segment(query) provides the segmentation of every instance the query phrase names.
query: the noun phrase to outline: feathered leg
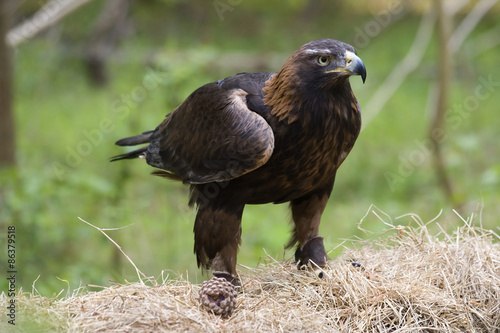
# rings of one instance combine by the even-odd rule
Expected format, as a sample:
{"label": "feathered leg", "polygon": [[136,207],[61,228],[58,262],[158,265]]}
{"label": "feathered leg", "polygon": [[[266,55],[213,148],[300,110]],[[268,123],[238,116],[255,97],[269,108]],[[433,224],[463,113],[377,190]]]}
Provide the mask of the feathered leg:
{"label": "feathered leg", "polygon": [[194,246],[194,251],[196,254],[198,266],[204,269],[212,269],[214,276],[223,277],[235,285],[239,284],[236,274],[236,267],[238,247],[241,241],[241,221],[244,205],[221,205],[213,203],[209,203],[199,207],[194,226],[195,241]]}
{"label": "feathered leg", "polygon": [[323,243],[323,237],[318,235],[321,216],[324,210],[329,197],[330,191],[320,191],[292,201],[291,206],[292,216],[294,224],[294,228],[292,238],[286,247],[291,247],[298,242],[295,258],[299,269],[304,265],[308,265],[310,261],[321,267],[326,264],[327,257]]}

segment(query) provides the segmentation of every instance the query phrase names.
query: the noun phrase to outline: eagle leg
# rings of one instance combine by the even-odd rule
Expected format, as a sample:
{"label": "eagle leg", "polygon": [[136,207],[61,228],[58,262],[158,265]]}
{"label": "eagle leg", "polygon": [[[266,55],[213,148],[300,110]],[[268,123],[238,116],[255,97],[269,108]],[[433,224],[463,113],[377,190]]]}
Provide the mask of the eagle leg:
{"label": "eagle leg", "polygon": [[292,216],[294,224],[294,228],[292,238],[287,247],[292,247],[295,243],[299,242],[295,254],[295,258],[299,269],[303,268],[303,266],[307,266],[311,262],[320,267],[325,266],[327,258],[326,252],[323,243],[323,237],[318,236],[320,222],[321,216],[325,208],[330,192],[326,190],[324,191],[316,192],[307,196],[291,201]]}
{"label": "eagle leg", "polygon": [[198,266],[206,270],[212,270],[215,277],[222,277],[236,286],[240,284],[236,276],[236,267],[238,247],[241,241],[241,221],[244,205],[227,204],[223,205],[214,202],[210,202],[202,206],[199,206],[197,215],[195,220],[194,231],[195,236],[194,251],[196,255]]}

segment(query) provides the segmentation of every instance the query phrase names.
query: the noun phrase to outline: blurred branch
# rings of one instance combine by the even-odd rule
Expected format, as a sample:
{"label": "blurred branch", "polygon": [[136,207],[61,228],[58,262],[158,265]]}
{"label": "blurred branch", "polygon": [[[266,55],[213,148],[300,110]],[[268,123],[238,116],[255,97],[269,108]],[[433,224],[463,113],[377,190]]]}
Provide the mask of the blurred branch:
{"label": "blurred branch", "polygon": [[480,0],[472,10],[455,30],[449,40],[449,49],[452,54],[457,52],[460,48],[465,40],[477,25],[484,16],[499,0]]}
{"label": "blurred branch", "polygon": [[70,13],[77,9],[81,6],[91,1],[92,0],[52,0],[46,4],[41,8],[29,19],[20,24],[9,31],[6,37],[7,43],[10,47],[15,47],[36,35],[57,22]]}
{"label": "blurred branch", "polygon": [[466,49],[469,50],[469,54],[473,57],[477,56],[500,45],[500,26],[496,26],[487,31],[482,33],[476,37],[473,41],[467,43]]}
{"label": "blurred branch", "polygon": [[434,28],[436,16],[434,11],[429,10],[422,18],[416,35],[413,43],[410,49],[404,59],[396,65],[392,71],[367,103],[368,108],[365,112],[363,130],[370,123],[383,108],[387,102],[394,94],[399,87],[404,81],[407,76],[416,69],[422,60],[424,54],[431,39]]}
{"label": "blurred branch", "polygon": [[[412,46],[403,60],[395,66],[393,70],[367,103],[368,107],[365,111],[363,126],[363,130],[372,121],[383,108],[404,81],[408,75],[416,69],[420,63],[431,39],[435,24],[436,14],[433,10],[429,10],[423,16],[418,30]],[[480,0],[474,8],[450,37],[449,42],[449,48],[451,53],[455,53],[460,48],[464,41],[480,20],[486,13],[498,0]],[[469,3],[469,0],[460,0],[462,1],[452,2],[445,8],[443,8],[447,15],[451,17]]]}
{"label": "blurred branch", "polygon": [[455,0],[451,1],[448,1],[443,3],[443,8],[448,16],[452,17],[465,7],[467,5],[468,5],[471,0]]}

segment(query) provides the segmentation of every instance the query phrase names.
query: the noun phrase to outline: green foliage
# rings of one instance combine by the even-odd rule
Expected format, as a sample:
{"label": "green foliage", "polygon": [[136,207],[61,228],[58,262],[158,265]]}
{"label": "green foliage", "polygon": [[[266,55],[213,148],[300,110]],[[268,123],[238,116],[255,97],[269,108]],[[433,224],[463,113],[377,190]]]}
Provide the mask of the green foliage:
{"label": "green foliage", "polygon": [[[79,221],[78,217],[102,228],[118,228],[107,232],[146,275],[187,273],[193,282],[201,279],[192,253],[194,212],[187,208],[188,189],[184,185],[149,176],[152,169],[140,160],[108,164],[108,157],[127,151],[113,145],[117,139],[153,128],[197,87],[239,71],[267,70],[270,62],[282,63],[291,52],[308,39],[328,36],[350,42],[356,37],[353,27],[360,27],[374,17],[344,16],[339,9],[335,20],[331,11],[310,12],[314,19],[299,23],[307,2],[294,0],[265,10],[259,5],[244,1],[220,19],[210,3],[190,16],[175,16],[182,2],[166,0],[167,7],[151,0],[133,8],[136,32],[124,41],[108,65],[112,79],[107,89],[97,89],[88,83],[78,50],[83,46],[84,31],[74,28],[84,26],[100,6],[89,7],[63,22],[63,38],[57,43],[47,37],[31,40],[16,51],[15,100],[19,168],[0,172],[0,237],[4,239],[4,226],[15,224],[18,230],[18,285],[31,291],[32,282],[40,276],[35,286],[45,296],[67,287],[57,277],[69,281],[71,289],[83,284],[103,285],[109,281],[137,280],[135,271],[122,254],[98,231]],[[413,211],[429,221],[443,208],[446,214],[452,214],[437,185],[430,158],[409,167],[407,162],[416,154],[424,154],[419,143],[425,142],[428,119],[426,111],[429,84],[436,76],[434,52],[431,48],[422,67],[405,82],[383,110],[362,133],[353,151],[339,171],[336,185],[320,226],[328,249],[336,246],[346,238],[362,234],[355,226],[373,203],[394,217]],[[451,129],[444,146],[451,174],[468,213],[474,210],[477,202],[484,202],[483,221],[486,227],[497,227],[500,172],[498,153],[498,131],[500,120],[496,115],[499,96],[497,90],[455,128]],[[286,205],[247,206],[244,213],[243,240],[239,258],[241,264],[253,266],[267,253],[280,259],[294,255],[282,249],[289,236],[289,213]],[[364,86],[354,78],[352,84],[362,107],[405,53],[412,41],[418,20],[396,21],[358,52],[368,68],[368,80]],[[470,75],[460,70],[470,65],[469,59],[460,59],[453,85],[453,103],[461,103],[474,92],[481,76],[499,78],[497,47],[480,55]],[[371,215],[367,220],[368,226],[375,231],[382,228],[379,220]],[[387,174],[400,175],[399,181],[392,187],[387,180]],[[259,58],[258,66],[237,59]],[[234,63],[229,64],[227,55],[236,52]],[[205,19],[194,25],[196,14]],[[401,176],[401,168],[406,168],[407,174]]]}

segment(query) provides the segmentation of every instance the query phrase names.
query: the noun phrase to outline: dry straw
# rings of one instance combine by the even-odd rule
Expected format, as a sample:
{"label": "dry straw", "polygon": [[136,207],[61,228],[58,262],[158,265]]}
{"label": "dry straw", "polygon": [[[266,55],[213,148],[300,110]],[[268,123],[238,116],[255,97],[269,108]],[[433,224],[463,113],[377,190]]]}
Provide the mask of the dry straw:
{"label": "dry straw", "polygon": [[[72,296],[59,299],[48,299],[32,293],[17,296],[21,312],[30,316],[33,327],[47,327],[51,330],[85,332],[157,332],[162,331],[213,332],[320,331],[349,332],[498,332],[500,325],[500,260],[499,237],[496,233],[473,226],[473,216],[452,234],[430,235],[427,227],[417,216],[408,215],[398,221],[407,221],[404,226],[389,221],[386,232],[369,241],[357,241],[339,256],[329,262],[321,279],[309,271],[297,271],[292,262],[278,262],[271,259],[255,269],[242,268],[239,276],[242,286],[234,313],[227,320],[208,312],[200,305],[198,294],[200,287],[183,279],[160,281],[142,279],[141,282],[123,285],[117,284],[92,293],[83,288],[74,292]],[[386,215],[372,207],[370,213],[377,214],[383,220],[388,220]],[[3,309],[7,299],[3,294],[0,299]],[[351,265],[353,260],[363,266]]]}

